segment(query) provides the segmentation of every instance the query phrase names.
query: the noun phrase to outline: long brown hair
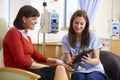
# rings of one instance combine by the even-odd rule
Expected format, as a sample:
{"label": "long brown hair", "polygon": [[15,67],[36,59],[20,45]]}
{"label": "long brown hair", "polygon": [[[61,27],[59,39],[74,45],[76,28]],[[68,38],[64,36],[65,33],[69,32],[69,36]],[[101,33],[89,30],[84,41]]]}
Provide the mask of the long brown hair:
{"label": "long brown hair", "polygon": [[70,46],[74,48],[75,47],[76,39],[76,34],[74,30],[73,29],[73,22],[76,17],[83,17],[85,19],[86,23],[85,28],[82,33],[81,40],[81,47],[84,48],[89,46],[90,40],[89,26],[89,21],[88,16],[86,12],[87,11],[82,10],[78,10],[75,12],[74,13],[71,18],[70,23],[69,29],[68,33],[69,41]]}

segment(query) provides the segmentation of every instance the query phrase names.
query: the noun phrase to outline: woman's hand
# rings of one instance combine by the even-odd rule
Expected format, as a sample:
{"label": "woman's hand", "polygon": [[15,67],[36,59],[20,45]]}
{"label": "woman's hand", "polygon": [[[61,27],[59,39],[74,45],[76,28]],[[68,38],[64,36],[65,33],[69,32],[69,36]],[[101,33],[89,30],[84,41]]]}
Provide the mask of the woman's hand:
{"label": "woman's hand", "polygon": [[78,55],[78,54],[74,54],[72,57],[72,62]]}
{"label": "woman's hand", "polygon": [[[79,54],[74,54],[71,58],[71,62],[70,60],[69,65],[74,65],[72,64],[74,60],[78,55]],[[67,64],[68,64],[68,63],[67,62]]]}
{"label": "woman's hand", "polygon": [[69,71],[71,72],[75,70],[70,66],[71,65],[66,64],[65,63],[65,68]]}
{"label": "woman's hand", "polygon": [[58,60],[58,58],[56,62],[57,65],[61,65],[65,67],[67,70],[71,72],[72,71],[74,71],[74,69],[67,64],[65,64],[62,60]]}
{"label": "woman's hand", "polygon": [[83,58],[81,58],[82,61],[86,63],[90,64],[92,59],[91,59],[89,54],[86,55],[88,56],[83,56]]}
{"label": "woman's hand", "polygon": [[97,57],[93,57],[92,59],[88,53],[87,56],[83,56],[83,58],[81,58],[82,61],[86,63],[94,66],[98,65],[99,61],[99,58]]}

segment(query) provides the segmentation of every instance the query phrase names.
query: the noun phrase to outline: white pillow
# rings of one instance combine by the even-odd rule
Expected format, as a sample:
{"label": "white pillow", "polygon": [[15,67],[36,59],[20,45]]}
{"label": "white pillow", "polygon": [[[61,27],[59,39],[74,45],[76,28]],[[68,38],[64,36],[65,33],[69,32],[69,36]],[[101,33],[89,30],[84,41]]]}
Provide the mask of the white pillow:
{"label": "white pillow", "polygon": [[1,47],[0,54],[0,67],[4,67],[4,62],[3,53],[3,49]]}

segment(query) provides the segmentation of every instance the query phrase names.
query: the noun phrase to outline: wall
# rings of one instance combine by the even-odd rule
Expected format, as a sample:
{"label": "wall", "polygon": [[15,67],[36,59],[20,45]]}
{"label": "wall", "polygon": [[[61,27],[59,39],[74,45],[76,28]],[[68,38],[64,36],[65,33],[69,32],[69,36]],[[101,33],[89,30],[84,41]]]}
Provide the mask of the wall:
{"label": "wall", "polygon": [[0,18],[2,18],[6,19],[6,22],[9,23],[9,19],[8,21],[9,15],[9,7],[8,3],[9,5],[9,0],[0,0]]}
{"label": "wall", "polygon": [[110,30],[111,26],[110,23],[112,19],[115,20],[119,20],[120,22],[120,8],[119,10],[120,6],[119,3],[120,5],[120,0],[113,0],[113,12],[112,9],[112,0],[101,0],[101,2],[100,7],[99,7],[95,16],[95,18],[93,26],[97,33],[100,34],[101,37],[106,38],[110,38]]}

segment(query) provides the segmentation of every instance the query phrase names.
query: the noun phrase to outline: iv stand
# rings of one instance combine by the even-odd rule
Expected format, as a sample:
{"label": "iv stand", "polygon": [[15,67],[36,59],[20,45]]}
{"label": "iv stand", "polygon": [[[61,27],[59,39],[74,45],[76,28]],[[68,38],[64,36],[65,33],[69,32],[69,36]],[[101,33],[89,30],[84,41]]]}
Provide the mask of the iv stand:
{"label": "iv stand", "polygon": [[[45,47],[45,32],[43,32],[43,39],[42,52],[44,56],[45,54],[46,51],[45,50],[46,45]],[[43,6],[45,11],[45,7],[47,6],[47,3],[45,2],[43,2]]]}

